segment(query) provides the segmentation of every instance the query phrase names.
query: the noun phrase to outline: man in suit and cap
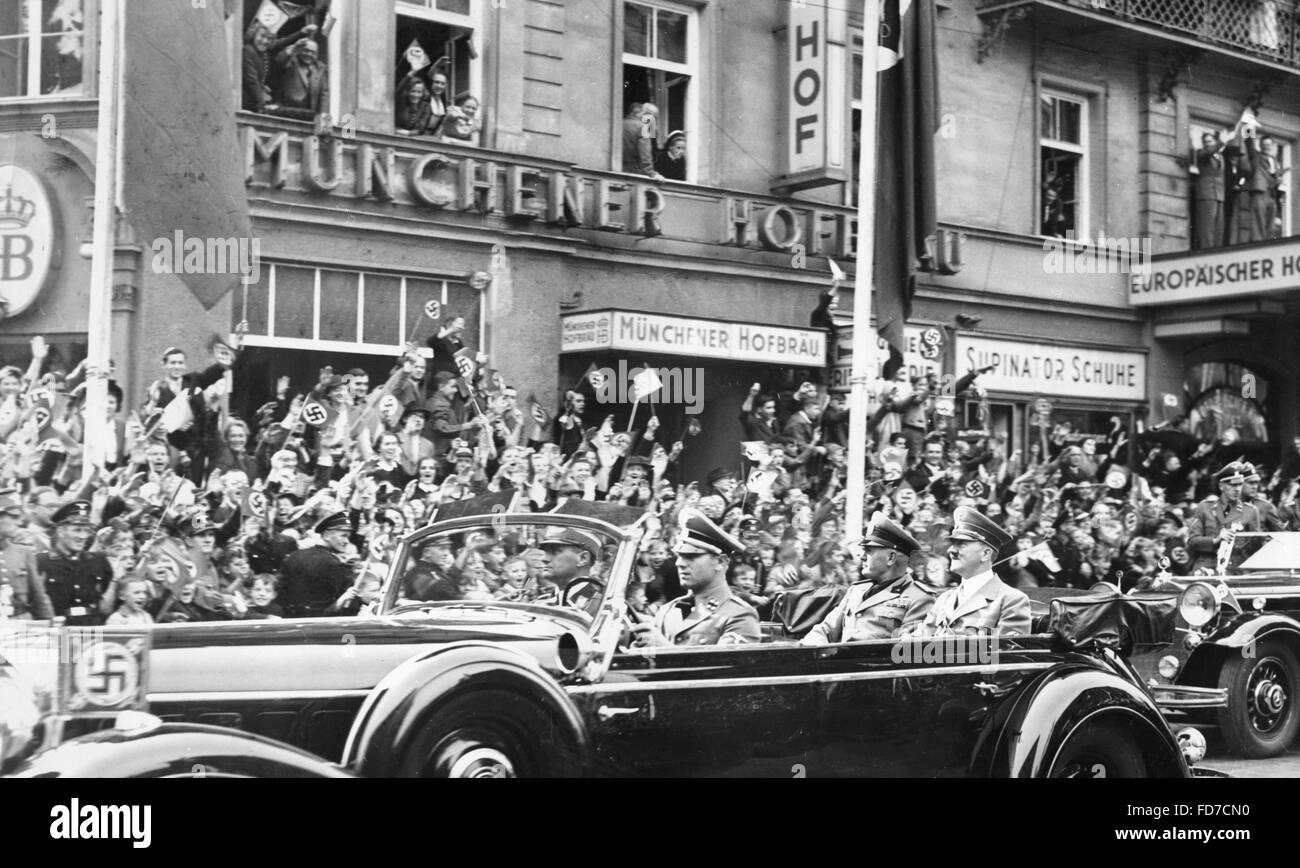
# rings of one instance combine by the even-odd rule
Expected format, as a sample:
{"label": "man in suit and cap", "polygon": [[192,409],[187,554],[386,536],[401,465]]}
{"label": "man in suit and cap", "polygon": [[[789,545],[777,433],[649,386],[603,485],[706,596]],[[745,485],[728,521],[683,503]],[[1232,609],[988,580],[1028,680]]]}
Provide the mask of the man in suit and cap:
{"label": "man in suit and cap", "polygon": [[53,617],[53,610],[37,566],[35,548],[17,543],[16,536],[23,513],[22,498],[15,488],[0,491],[0,618],[37,619],[47,620]]}
{"label": "man in suit and cap", "polygon": [[940,594],[922,624],[903,634],[921,637],[957,635],[1015,635],[1031,633],[1030,601],[1024,593],[1003,583],[992,570],[1003,550],[1014,541],[1002,528],[976,510],[968,507],[959,507],[954,514],[955,527],[949,536],[950,570],[962,578],[959,585]]}
{"label": "man in suit and cap", "polygon": [[674,549],[683,587],[689,592],[665,605],[659,611],[652,625],[641,625],[634,631],[640,643],[654,646],[717,645],[755,643],[761,640],[758,612],[734,594],[727,581],[727,571],[731,561],[743,553],[743,546],[697,509],[685,509],[681,515],[682,522]]}
{"label": "man in suit and cap", "polygon": [[809,645],[888,638],[924,620],[935,602],[936,592],[919,583],[909,569],[909,558],[920,549],[919,543],[900,526],[877,511],[872,517],[863,540],[862,579],[852,585],[840,603],[802,639],[800,644]]}
{"label": "man in suit and cap", "polygon": [[56,529],[51,550],[37,556],[37,569],[45,578],[45,588],[56,616],[66,617],[68,626],[94,626],[102,624],[115,607],[116,595],[112,565],[104,555],[85,551],[86,545],[94,531],[89,501],[78,500],[66,504],[54,513],[51,520]]}
{"label": "man in suit and cap", "polygon": [[294,552],[284,560],[282,571],[283,595],[280,601],[288,617],[323,617],[329,608],[353,582],[353,567],[342,559],[348,548],[353,528],[346,512],[336,512],[320,521],[314,528],[321,540],[321,544]]}
{"label": "man in suit and cap", "polygon": [[1227,540],[1234,531],[1261,531],[1260,514],[1254,506],[1244,502],[1242,495],[1245,478],[1245,466],[1239,462],[1232,462],[1222,468],[1216,475],[1219,487],[1219,496],[1211,495],[1197,505],[1186,523],[1189,550],[1193,558],[1192,570],[1216,568],[1218,546]]}

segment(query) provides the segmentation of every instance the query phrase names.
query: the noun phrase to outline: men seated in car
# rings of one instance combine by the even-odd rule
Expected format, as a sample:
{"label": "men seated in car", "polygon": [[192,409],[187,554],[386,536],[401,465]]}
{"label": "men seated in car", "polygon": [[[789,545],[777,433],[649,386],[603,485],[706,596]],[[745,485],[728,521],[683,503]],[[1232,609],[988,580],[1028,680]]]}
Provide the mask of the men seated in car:
{"label": "men seated in car", "polygon": [[408,599],[423,601],[439,601],[458,600],[461,596],[458,583],[451,574],[454,558],[452,551],[452,541],[446,537],[440,537],[424,542],[420,549],[417,561],[407,571],[402,580],[402,596]]}
{"label": "men seated in car", "polygon": [[721,645],[757,642],[762,638],[757,611],[734,594],[727,581],[727,572],[730,561],[743,553],[743,546],[697,509],[687,509],[682,512],[682,525],[674,550],[682,584],[688,593],[664,605],[657,614],[653,624],[636,626],[633,632],[640,645]]}
{"label": "men seated in car", "polygon": [[1000,527],[974,509],[960,506],[954,513],[954,529],[949,536],[951,541],[948,549],[950,570],[961,577],[961,584],[940,594],[923,622],[900,633],[906,636],[995,635],[1015,635],[1031,633],[1030,601],[1024,593],[1003,583],[991,569],[1000,557],[999,553],[1013,542],[1013,538]]}
{"label": "men seated in car", "polygon": [[924,620],[934,604],[938,592],[920,583],[909,568],[909,558],[920,549],[919,543],[900,526],[877,511],[872,517],[862,542],[864,553],[861,567],[862,579],[850,586],[842,601],[801,640],[800,644],[811,645],[890,638]]}
{"label": "men seated in car", "polygon": [[[594,567],[600,548],[600,541],[590,533],[571,528],[551,527],[537,544],[544,554],[540,560],[541,569],[532,602],[554,605],[566,604],[585,609],[598,603],[604,586],[593,575]],[[563,593],[571,586],[570,598],[566,600]]]}

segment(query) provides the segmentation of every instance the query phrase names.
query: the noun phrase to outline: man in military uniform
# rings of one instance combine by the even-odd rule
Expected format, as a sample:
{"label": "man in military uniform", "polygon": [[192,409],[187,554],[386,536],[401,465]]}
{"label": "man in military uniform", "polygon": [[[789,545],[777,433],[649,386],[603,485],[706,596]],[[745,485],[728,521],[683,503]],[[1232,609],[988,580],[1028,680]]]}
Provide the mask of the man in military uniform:
{"label": "man in military uniform", "polygon": [[54,534],[50,551],[37,556],[37,570],[44,576],[46,589],[55,615],[65,617],[68,626],[94,626],[102,624],[115,607],[116,599],[113,570],[105,555],[85,551],[86,545],[93,533],[90,502],[78,500],[67,504],[53,514]]}
{"label": "man in military uniform", "polygon": [[634,631],[641,645],[717,645],[752,643],[761,641],[758,612],[734,594],[726,579],[729,561],[743,553],[743,546],[697,509],[687,509],[682,512],[682,525],[674,548],[683,587],[690,592],[661,607],[652,625],[639,625]]}
{"label": "man in military uniform", "polygon": [[740,562],[753,567],[755,571],[755,584],[757,588],[762,589],[767,581],[769,569],[763,562],[760,549],[762,542],[761,524],[758,519],[753,516],[748,515],[741,518],[737,526],[738,538],[744,547],[743,551],[738,557]]}
{"label": "man in military uniform", "polygon": [[954,513],[954,528],[949,537],[950,570],[962,578],[959,585],[940,594],[923,622],[910,630],[900,631],[905,635],[920,636],[981,635],[1007,635],[1028,634],[1031,630],[1030,601],[1024,593],[1003,583],[992,570],[1002,551],[1010,547],[1014,539],[996,524],[971,507],[960,507]]}
{"label": "man in military uniform", "polygon": [[353,582],[353,568],[341,558],[349,546],[352,526],[346,512],[337,512],[320,521],[314,529],[321,539],[321,544],[297,551],[285,559],[282,572],[284,594],[281,601],[288,617],[323,617],[326,611]]}
{"label": "man in military uniform", "polygon": [[45,620],[53,617],[53,610],[37,567],[35,549],[21,544],[15,539],[23,512],[21,497],[15,488],[0,491],[0,619],[9,618],[27,619],[34,618]]}
{"label": "man in military uniform", "polygon": [[909,557],[919,550],[919,543],[900,526],[877,511],[872,517],[862,544],[865,552],[862,562],[862,580],[851,585],[841,603],[801,640],[801,644],[810,645],[889,638],[913,625],[922,622],[934,604],[937,592],[919,583],[909,569]]}
{"label": "man in military uniform", "polygon": [[[590,574],[600,550],[600,540],[591,534],[574,528],[551,527],[537,545],[542,552],[540,580],[534,590],[524,597],[531,602],[553,605],[569,604],[586,610],[594,616],[593,606],[598,605],[603,585],[591,578]],[[563,600],[565,589],[572,585],[570,600]]]}
{"label": "man in military uniform", "polygon": [[1259,470],[1251,462],[1243,462],[1243,471],[1242,502],[1254,506],[1260,517],[1262,530],[1272,532],[1285,531],[1287,526],[1278,509],[1270,500],[1259,492],[1259,486],[1262,480]]}
{"label": "man in military uniform", "polygon": [[1197,505],[1187,523],[1188,548],[1193,557],[1192,572],[1201,569],[1216,569],[1218,547],[1236,530],[1259,531],[1261,527],[1260,514],[1254,506],[1243,502],[1242,495],[1245,479],[1244,466],[1237,461],[1225,466],[1216,476],[1219,486],[1219,496],[1211,495]]}

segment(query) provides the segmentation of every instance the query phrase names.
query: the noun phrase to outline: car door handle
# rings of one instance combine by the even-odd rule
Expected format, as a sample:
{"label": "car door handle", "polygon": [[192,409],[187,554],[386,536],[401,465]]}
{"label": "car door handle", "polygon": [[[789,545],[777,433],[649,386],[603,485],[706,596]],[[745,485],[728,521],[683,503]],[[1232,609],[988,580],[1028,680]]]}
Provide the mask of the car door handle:
{"label": "car door handle", "polygon": [[640,713],[643,709],[636,707],[614,707],[601,705],[597,710],[597,714],[601,722],[606,722],[617,717]]}

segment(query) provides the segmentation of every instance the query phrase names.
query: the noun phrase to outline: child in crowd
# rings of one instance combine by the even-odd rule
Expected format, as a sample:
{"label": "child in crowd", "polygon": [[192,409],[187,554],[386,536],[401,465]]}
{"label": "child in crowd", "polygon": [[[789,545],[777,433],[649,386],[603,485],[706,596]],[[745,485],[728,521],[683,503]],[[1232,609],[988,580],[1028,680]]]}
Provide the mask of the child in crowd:
{"label": "child in crowd", "polygon": [[149,580],[140,578],[132,578],[122,581],[119,593],[119,606],[106,620],[106,626],[148,625],[154,623],[154,619],[144,608],[151,596]]}

